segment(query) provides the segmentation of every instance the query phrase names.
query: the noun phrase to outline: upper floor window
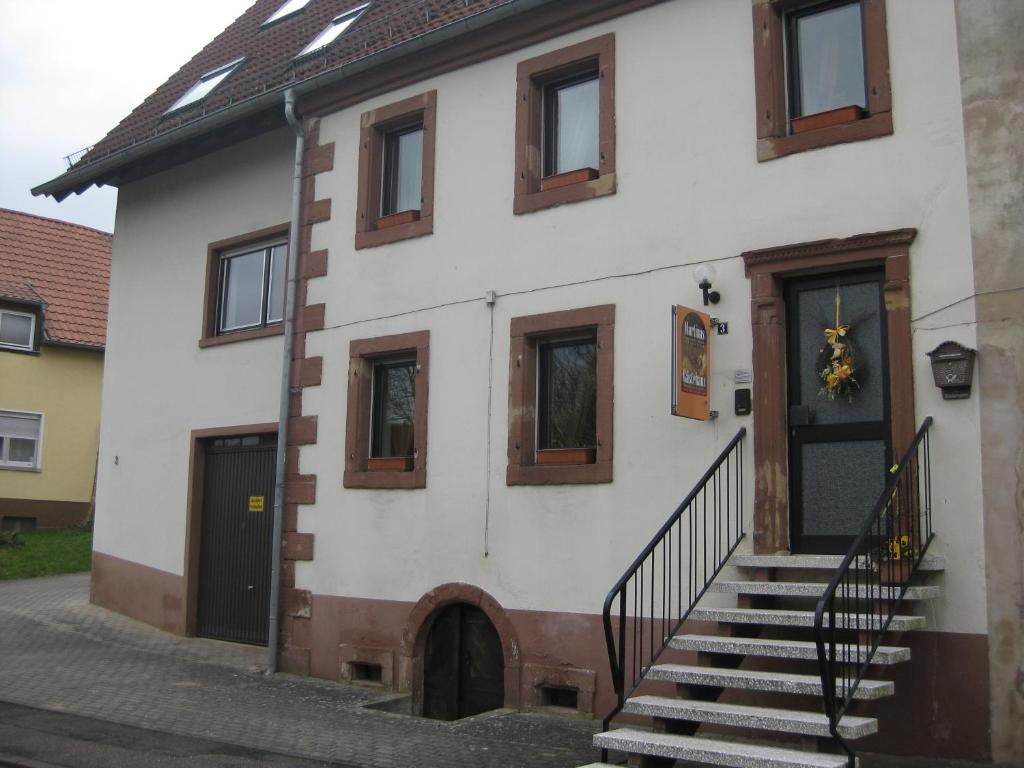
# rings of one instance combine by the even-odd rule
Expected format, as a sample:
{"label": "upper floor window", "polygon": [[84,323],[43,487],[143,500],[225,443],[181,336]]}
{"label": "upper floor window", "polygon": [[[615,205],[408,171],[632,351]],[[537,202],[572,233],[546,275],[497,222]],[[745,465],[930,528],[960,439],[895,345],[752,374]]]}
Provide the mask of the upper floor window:
{"label": "upper floor window", "polygon": [[369,7],[370,3],[366,3],[335,17],[326,28],[311,41],[295,58],[298,58],[317,51],[328,46],[348,30],[362,15]]}
{"label": "upper floor window", "polygon": [[610,34],[521,62],[518,66],[517,80],[515,213],[519,214],[615,193],[614,36]]}
{"label": "upper floor window", "polygon": [[801,151],[893,133],[884,0],[753,0],[755,55],[755,78],[758,124],[758,159],[763,161]]}
{"label": "upper floor window", "polygon": [[29,469],[39,469],[41,461],[42,414],[0,410],[0,468]]}
{"label": "upper floor window", "polygon": [[283,318],[287,245],[281,241],[222,253],[220,261],[219,303],[217,333],[224,333],[261,327],[281,322]]}
{"label": "upper floor window", "polygon": [[35,346],[35,315],[31,313],[19,312],[8,310],[0,310],[0,348],[27,351],[32,351]]}
{"label": "upper floor window", "polygon": [[538,385],[537,400],[538,422],[538,463],[545,464],[547,453],[553,451],[575,451],[580,463],[593,463],[597,441],[596,433],[597,405],[597,343],[594,331],[584,335],[566,339],[555,337],[542,339],[538,345]]}
{"label": "upper floor window", "polygon": [[414,449],[416,401],[415,394],[416,362],[414,358],[375,360],[373,367],[370,458],[408,458],[408,469],[412,468]]}
{"label": "upper floor window", "polygon": [[361,123],[355,248],[371,247],[433,233],[434,170],[436,119],[436,91],[430,91],[362,114]]}
{"label": "upper floor window", "polygon": [[240,58],[213,70],[201,76],[197,82],[166,110],[165,114],[170,113],[204,99],[241,65],[244,59]]}

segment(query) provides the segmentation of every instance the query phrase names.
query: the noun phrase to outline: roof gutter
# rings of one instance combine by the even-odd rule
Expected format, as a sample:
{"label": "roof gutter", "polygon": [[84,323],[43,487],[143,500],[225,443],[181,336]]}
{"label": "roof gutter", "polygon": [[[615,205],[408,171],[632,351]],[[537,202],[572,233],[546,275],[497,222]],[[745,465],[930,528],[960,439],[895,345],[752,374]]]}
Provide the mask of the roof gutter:
{"label": "roof gutter", "polygon": [[104,178],[120,169],[184,142],[280,105],[283,91],[291,91],[298,97],[343,81],[364,72],[387,64],[415,53],[545,6],[553,5],[565,0],[514,0],[508,4],[489,9],[410,39],[380,52],[330,71],[304,80],[282,85],[253,98],[225,108],[198,120],[132,146],[78,168],[73,168],[61,175],[32,189],[31,193],[36,196],[47,195],[60,201],[73,192],[79,194],[94,184],[104,185]]}

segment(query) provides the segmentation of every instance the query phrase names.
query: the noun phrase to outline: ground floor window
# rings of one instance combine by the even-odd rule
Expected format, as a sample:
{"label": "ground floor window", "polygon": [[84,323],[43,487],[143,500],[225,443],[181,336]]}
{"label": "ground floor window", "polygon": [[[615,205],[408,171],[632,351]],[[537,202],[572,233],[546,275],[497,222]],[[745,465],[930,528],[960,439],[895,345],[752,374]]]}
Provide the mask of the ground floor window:
{"label": "ground floor window", "polygon": [[25,469],[40,469],[43,414],[13,411],[0,411],[0,468]]}

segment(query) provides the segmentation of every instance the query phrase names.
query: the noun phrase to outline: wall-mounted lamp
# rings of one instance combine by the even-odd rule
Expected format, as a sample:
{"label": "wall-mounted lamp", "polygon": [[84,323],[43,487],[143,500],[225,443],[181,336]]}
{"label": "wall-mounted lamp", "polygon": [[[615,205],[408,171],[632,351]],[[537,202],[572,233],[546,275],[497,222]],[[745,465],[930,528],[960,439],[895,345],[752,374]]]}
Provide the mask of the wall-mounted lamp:
{"label": "wall-mounted lamp", "polygon": [[719,292],[711,290],[712,284],[716,278],[716,272],[714,267],[709,264],[700,264],[694,271],[694,278],[703,293],[703,305],[708,306],[709,302],[712,304],[717,304],[721,297]]}

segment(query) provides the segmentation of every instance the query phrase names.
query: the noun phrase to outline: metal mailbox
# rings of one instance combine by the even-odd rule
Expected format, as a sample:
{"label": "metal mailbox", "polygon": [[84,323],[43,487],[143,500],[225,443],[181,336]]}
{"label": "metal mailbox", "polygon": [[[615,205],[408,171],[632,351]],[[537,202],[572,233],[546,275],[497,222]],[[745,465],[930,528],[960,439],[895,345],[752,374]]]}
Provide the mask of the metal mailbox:
{"label": "metal mailbox", "polygon": [[953,341],[945,341],[929,352],[935,385],[940,388],[944,399],[967,399],[970,395],[976,351]]}

